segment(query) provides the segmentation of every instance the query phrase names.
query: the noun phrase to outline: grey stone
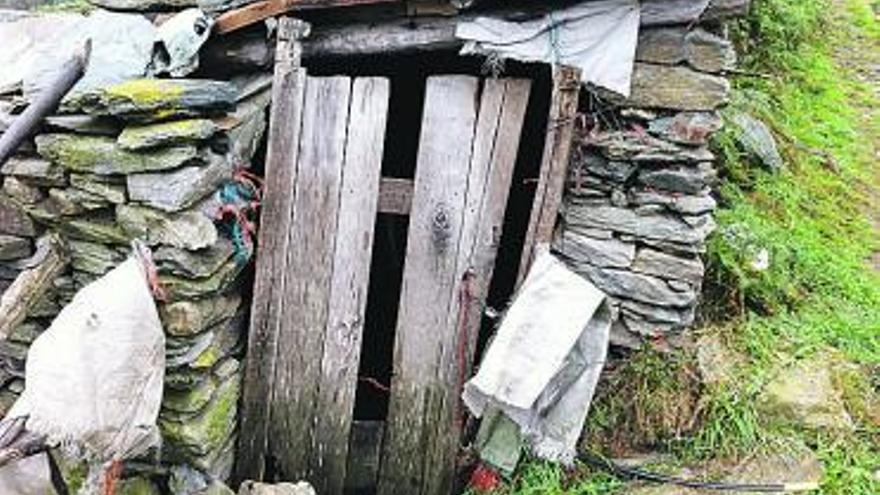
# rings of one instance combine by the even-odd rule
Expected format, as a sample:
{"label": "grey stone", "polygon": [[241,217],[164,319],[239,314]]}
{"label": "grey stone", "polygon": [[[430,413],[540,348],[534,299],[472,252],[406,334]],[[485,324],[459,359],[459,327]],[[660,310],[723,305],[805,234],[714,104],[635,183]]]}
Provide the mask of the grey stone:
{"label": "grey stone", "polygon": [[710,163],[701,163],[696,166],[685,165],[671,166],[654,169],[642,169],[638,175],[638,181],[649,188],[685,194],[699,194],[716,181],[717,175]]}
{"label": "grey stone", "polygon": [[585,140],[585,144],[596,148],[607,158],[612,161],[657,162],[693,162],[710,161],[714,159],[713,155],[706,147],[697,147],[682,146],[645,134],[635,134],[624,131],[614,131],[594,134]]}
{"label": "grey stone", "polygon": [[213,371],[214,376],[221,380],[225,380],[235,374],[238,373],[241,368],[241,362],[233,357],[227,357],[219,362]]}
{"label": "grey stone", "polygon": [[213,192],[222,184],[232,178],[233,166],[224,156],[212,155],[207,166],[188,166],[171,171],[156,173],[132,174],[127,177],[127,187],[130,200],[140,202],[161,210],[171,212],[178,211],[189,206]]}
{"label": "grey stone", "polygon": [[685,48],[685,37],[687,33],[686,28],[654,28],[640,30],[636,53],[636,61],[669,65],[676,65],[686,61]]}
{"label": "grey stone", "polygon": [[91,242],[107,244],[128,245],[132,238],[128,236],[112,218],[102,217],[95,216],[87,219],[81,218],[72,219],[59,224],[59,228],[73,238]]}
{"label": "grey stone", "polygon": [[615,239],[600,240],[581,235],[574,231],[569,230],[564,232],[562,238],[556,245],[556,250],[563,256],[577,262],[584,262],[601,267],[611,267],[624,268],[630,266],[635,256],[635,245]]}
{"label": "grey stone", "polygon": [[742,363],[742,357],[730,350],[718,335],[711,334],[700,337],[696,342],[696,361],[703,383],[711,385],[723,384],[733,378],[737,366]]}
{"label": "grey stone", "polygon": [[736,138],[739,145],[751,156],[757,159],[764,167],[773,172],[777,172],[785,166],[777,146],[776,141],[770,129],[765,123],[746,113],[737,112],[730,119],[731,124],[737,128]]}
{"label": "grey stone", "polygon": [[233,293],[228,295],[213,295],[206,298],[193,301],[187,300],[170,303],[160,307],[160,313],[165,331],[171,336],[191,336],[202,332],[221,321],[232,317],[240,306],[241,298]]}
{"label": "grey stone", "polygon": [[661,192],[648,189],[642,190],[630,190],[629,200],[636,205],[663,205],[670,210],[676,212],[688,215],[699,215],[712,212],[716,209],[717,203],[710,193],[708,189],[701,191],[699,195],[681,195]]}
{"label": "grey stone", "polygon": [[216,382],[212,379],[208,379],[189,390],[169,390],[163,395],[162,404],[163,409],[184,414],[195,414],[203,410],[210,401],[217,388]]}
{"label": "grey stone", "polygon": [[69,170],[102,175],[123,174],[172,169],[193,161],[198,157],[195,146],[182,145],[141,152],[134,152],[121,149],[113,138],[93,136],[82,136],[66,134],[44,134],[36,137],[37,149],[42,156],[58,163]]}
{"label": "grey stone", "polygon": [[232,288],[243,268],[236,260],[230,259],[216,272],[207,278],[195,279],[173,275],[166,275],[160,274],[160,281],[166,290],[171,301],[177,301],[187,299],[199,299],[215,293],[224,293]]}
{"label": "grey stone", "polygon": [[159,269],[160,273],[167,273],[195,279],[209,277],[221,269],[226,262],[231,258],[234,252],[234,247],[231,240],[221,235],[215,244],[197,251],[190,251],[183,249],[164,246],[158,248],[154,253],[154,260]]}
{"label": "grey stone", "polygon": [[110,203],[100,196],[81,190],[72,188],[62,189],[53,188],[48,190],[48,198],[38,206],[50,216],[65,215],[77,215],[94,210],[110,207]]}
{"label": "grey stone", "polygon": [[704,243],[705,237],[715,229],[715,224],[710,215],[704,215],[702,224],[696,226],[690,225],[677,217],[669,215],[639,215],[633,210],[609,206],[589,207],[574,206],[566,209],[565,218],[569,225],[608,230],[631,235],[637,238],[687,245]]}
{"label": "grey stone", "polygon": [[615,189],[611,191],[610,199],[610,203],[614,206],[619,207],[626,207],[628,204],[628,200],[627,196],[623,190],[619,189]]}
{"label": "grey stone", "polygon": [[112,176],[104,176],[89,174],[70,174],[70,180],[71,186],[101,198],[112,204],[121,204],[126,202],[126,195],[124,181]]}
{"label": "grey stone", "polygon": [[46,117],[45,121],[51,127],[80,134],[86,134],[104,136],[117,136],[120,131],[120,126],[118,122],[111,118],[80,114],[74,115],[58,115]]}
{"label": "grey stone", "polygon": [[0,193],[0,233],[28,237],[34,237],[36,233],[35,225],[25,210],[14,200],[3,193]]}
{"label": "grey stone", "polygon": [[234,86],[226,82],[196,79],[135,79],[105,88],[82,97],[78,104],[89,113],[97,115],[110,115],[143,122],[166,120],[178,117],[189,117],[224,113],[234,108],[237,92]]}
{"label": "grey stone", "polygon": [[171,145],[203,141],[211,137],[217,131],[217,126],[210,119],[187,119],[181,120],[141,125],[130,124],[119,134],[117,141],[121,148],[131,151]]}
{"label": "grey stone", "polygon": [[61,167],[54,163],[40,158],[26,158],[13,156],[6,162],[0,170],[0,174],[9,176],[13,176],[26,179],[35,184],[45,186],[66,186],[66,181],[64,171]]}
{"label": "grey stone", "polygon": [[[196,370],[185,368],[170,368],[166,370],[165,381],[166,388],[170,390],[188,390],[198,386],[211,377],[201,370]],[[174,415],[164,414],[166,417],[170,418]]]}
{"label": "grey stone", "polygon": [[235,110],[230,116],[239,122],[227,131],[231,147],[231,155],[245,162],[249,162],[255,154],[267,127],[266,110],[271,100],[271,91],[264,89],[238,103]]}
{"label": "grey stone", "polygon": [[8,339],[11,342],[26,345],[28,346],[45,330],[43,326],[32,321],[27,321],[14,327],[9,334]]}
{"label": "grey stone", "polygon": [[773,420],[796,423],[808,428],[820,430],[824,429],[850,431],[854,429],[854,423],[846,409],[840,392],[834,384],[828,362],[819,358],[803,361],[780,371],[778,375],[766,385],[759,398],[763,409]]}
{"label": "grey stone", "polygon": [[630,299],[659,306],[687,307],[696,303],[696,292],[678,292],[670,289],[667,283],[660,279],[649,276],[618,269],[600,268],[584,263],[574,263],[574,270],[586,276],[600,289],[613,296]]}
{"label": "grey stone", "polygon": [[233,433],[236,423],[238,398],[239,398],[240,381],[237,376],[219,386],[211,401],[199,415],[190,418],[182,422],[174,421],[160,415],[159,423],[165,442],[164,447],[168,460],[195,463],[200,459],[221,449]]}
{"label": "grey stone", "polygon": [[701,284],[704,274],[704,267],[702,262],[698,257],[690,258],[685,258],[649,248],[642,248],[638,252],[632,265],[632,270],[638,272],[650,275],[655,275],[670,280],[681,280],[697,284]]}
{"label": "grey stone", "polygon": [[210,246],[217,242],[218,234],[212,220],[200,212],[192,211],[170,214],[149,208],[130,205],[118,205],[116,209],[117,222],[125,234],[133,238],[140,238],[149,245],[166,245],[191,250],[197,250]]}
{"label": "grey stone", "polygon": [[45,193],[39,188],[29,184],[13,176],[3,177],[3,192],[23,205],[33,205],[45,199]]}
{"label": "grey stone", "polygon": [[124,479],[120,481],[116,487],[115,493],[118,495],[161,495],[161,492],[158,487],[147,478],[138,476],[138,477]]}
{"label": "grey stone", "polygon": [[793,486],[814,486],[817,490],[825,478],[825,469],[817,455],[799,439],[791,438],[779,441],[757,453],[738,466],[724,478],[729,482],[756,484],[777,484],[782,483]]}
{"label": "grey stone", "polygon": [[6,261],[28,257],[32,251],[32,247],[30,239],[8,235],[0,234],[0,261]]}
{"label": "grey stone", "polygon": [[169,339],[169,346],[181,346],[177,349],[171,348],[167,349],[168,358],[167,367],[187,367],[198,370],[207,370],[213,368],[220,360],[231,355],[238,349],[245,324],[244,312],[231,318],[220,322],[206,332],[191,338],[174,337]]}
{"label": "grey stone", "polygon": [[730,84],[725,78],[695,71],[685,67],[636,63],[633,75],[631,97],[623,104],[636,107],[657,108],[698,111],[713,110],[728,102],[730,91]]}
{"label": "grey stone", "polygon": [[699,288],[694,284],[680,280],[671,279],[666,281],[669,287],[676,291],[681,292],[688,292],[697,290]]}
{"label": "grey stone", "polygon": [[620,319],[616,319],[613,323],[610,331],[609,342],[612,346],[630,349],[640,349],[644,343],[641,337],[630,331]]}
{"label": "grey stone", "polygon": [[648,130],[651,134],[676,143],[697,146],[706,144],[711,136],[722,128],[724,122],[716,112],[680,112],[673,116],[660,118],[650,121]]}
{"label": "grey stone", "polygon": [[699,28],[688,32],[685,38],[684,52],[686,60],[691,67],[704,72],[718,73],[734,69],[737,61],[736,52],[731,42],[705,30]]}
{"label": "grey stone", "polygon": [[625,312],[620,319],[628,331],[639,337],[655,338],[665,336],[681,328],[679,325],[661,322],[651,321],[628,315]]}
{"label": "grey stone", "polygon": [[104,244],[82,241],[72,240],[69,242],[71,261],[71,266],[76,270],[82,271],[96,275],[103,275],[111,270],[126,259],[125,253],[120,250],[110,247]]}
{"label": "grey stone", "polygon": [[623,161],[611,161],[600,155],[588,151],[584,156],[584,160],[581,164],[581,168],[586,171],[612,181],[617,182],[624,182],[631,177],[637,168],[635,164]]}
{"label": "grey stone", "polygon": [[309,483],[302,481],[295,483],[290,483],[286,482],[282,483],[274,484],[261,483],[252,481],[245,481],[240,488],[238,495],[317,495],[316,491]]}
{"label": "grey stone", "polygon": [[695,306],[686,307],[681,309],[659,306],[631,300],[627,299],[620,300],[621,311],[633,317],[651,322],[664,323],[672,324],[678,326],[686,326],[692,324],[695,318]]}

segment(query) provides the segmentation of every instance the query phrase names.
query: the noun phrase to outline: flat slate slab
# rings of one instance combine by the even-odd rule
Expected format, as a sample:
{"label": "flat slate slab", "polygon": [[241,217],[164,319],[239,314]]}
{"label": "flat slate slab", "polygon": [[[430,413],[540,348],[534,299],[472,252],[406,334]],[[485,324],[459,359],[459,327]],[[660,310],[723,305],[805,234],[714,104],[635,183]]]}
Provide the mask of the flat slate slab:
{"label": "flat slate slab", "polygon": [[142,152],[133,152],[122,149],[113,138],[64,134],[44,134],[36,137],[37,148],[40,155],[55,162],[72,171],[90,173],[99,175],[126,174],[177,168],[197,158],[197,149],[191,145],[181,145]]}

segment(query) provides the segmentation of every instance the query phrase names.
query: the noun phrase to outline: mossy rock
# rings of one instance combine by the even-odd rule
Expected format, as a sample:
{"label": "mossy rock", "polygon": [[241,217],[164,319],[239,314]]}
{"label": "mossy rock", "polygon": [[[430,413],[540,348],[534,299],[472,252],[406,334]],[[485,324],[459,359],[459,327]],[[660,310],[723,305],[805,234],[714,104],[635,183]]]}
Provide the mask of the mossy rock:
{"label": "mossy rock", "polygon": [[184,120],[173,121],[143,125],[131,125],[125,128],[117,138],[117,142],[124,150],[140,150],[177,144],[196,142],[206,140],[216,132],[217,126],[209,119],[186,119]]}
{"label": "mossy rock", "polygon": [[212,400],[199,415],[180,422],[161,416],[159,422],[169,460],[197,464],[199,459],[215,453],[225,445],[235,429],[240,386],[240,376],[234,376],[219,386]]}
{"label": "mossy rock", "polygon": [[89,136],[66,134],[43,134],[34,138],[40,155],[59,164],[68,170],[100,175],[125,174],[172,169],[197,159],[198,153],[194,146],[181,145],[140,152],[133,152],[122,149],[113,138],[97,136]]}
{"label": "mossy rock", "polygon": [[160,307],[160,313],[165,331],[172,336],[186,337],[201,333],[217,323],[233,316],[239,308],[242,299],[236,295],[218,295],[214,294],[206,298],[197,300],[184,300],[171,303]]}
{"label": "mossy rock", "polygon": [[86,112],[97,115],[110,115],[137,121],[158,121],[181,117],[188,117],[223,113],[234,108],[237,95],[235,87],[230,82],[189,79],[135,79],[111,86],[100,91],[82,96],[76,103]]}
{"label": "mossy rock", "polygon": [[198,211],[188,211],[177,213],[166,213],[151,208],[132,205],[118,205],[116,209],[116,218],[119,226],[129,237],[142,239],[149,245],[153,246],[161,244],[191,250],[199,250],[215,244],[218,238],[218,233],[212,220],[204,214]]}
{"label": "mossy rock", "polygon": [[136,477],[123,480],[117,485],[115,493],[117,495],[161,495],[161,492],[156,485],[146,478],[140,477]]}

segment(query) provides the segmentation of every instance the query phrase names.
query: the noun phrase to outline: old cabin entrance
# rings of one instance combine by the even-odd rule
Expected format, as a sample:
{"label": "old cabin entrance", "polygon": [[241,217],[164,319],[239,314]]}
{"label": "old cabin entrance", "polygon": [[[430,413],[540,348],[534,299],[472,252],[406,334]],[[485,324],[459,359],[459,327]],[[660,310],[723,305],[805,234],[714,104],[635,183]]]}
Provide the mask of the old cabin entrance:
{"label": "old cabin entrance", "polygon": [[552,77],[546,67],[515,66],[501,78],[483,77],[481,61],[444,54],[310,61],[299,68],[282,30],[276,63],[261,232],[254,292],[237,472],[240,478],[309,480],[320,494],[363,493],[438,494],[451,492],[464,415],[458,396],[464,380],[469,376],[487,305],[505,303],[536,243],[549,240],[558,204],[577,93],[577,76],[560,71]]}

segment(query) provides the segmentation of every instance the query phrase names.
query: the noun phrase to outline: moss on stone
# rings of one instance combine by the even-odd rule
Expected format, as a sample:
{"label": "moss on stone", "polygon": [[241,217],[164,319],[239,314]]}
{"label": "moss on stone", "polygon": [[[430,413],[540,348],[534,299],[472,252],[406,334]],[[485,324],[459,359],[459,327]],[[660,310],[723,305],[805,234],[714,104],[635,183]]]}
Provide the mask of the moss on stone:
{"label": "moss on stone", "polygon": [[109,101],[118,100],[129,102],[142,107],[150,107],[165,103],[178,99],[183,95],[184,91],[183,87],[167,80],[157,79],[136,79],[114,85],[107,88],[104,93]]}
{"label": "moss on stone", "polygon": [[126,127],[118,137],[117,142],[123,149],[134,150],[150,148],[160,146],[205,140],[213,135],[216,130],[216,125],[209,119],[186,119],[145,125],[134,125]]}
{"label": "moss on stone", "polygon": [[169,455],[173,460],[198,464],[198,459],[212,454],[221,449],[234,430],[236,421],[238,400],[240,387],[240,377],[236,375],[219,386],[210,403],[206,406],[201,414],[190,418],[171,418],[161,415],[159,422]]}
{"label": "moss on stone", "polygon": [[197,158],[197,152],[194,146],[177,146],[164,148],[149,152],[135,152],[124,150],[118,146],[115,140],[107,137],[64,134],[43,134],[35,139],[40,155],[57,163],[70,170],[101,175],[120,174],[129,174],[139,172],[172,169]]}

